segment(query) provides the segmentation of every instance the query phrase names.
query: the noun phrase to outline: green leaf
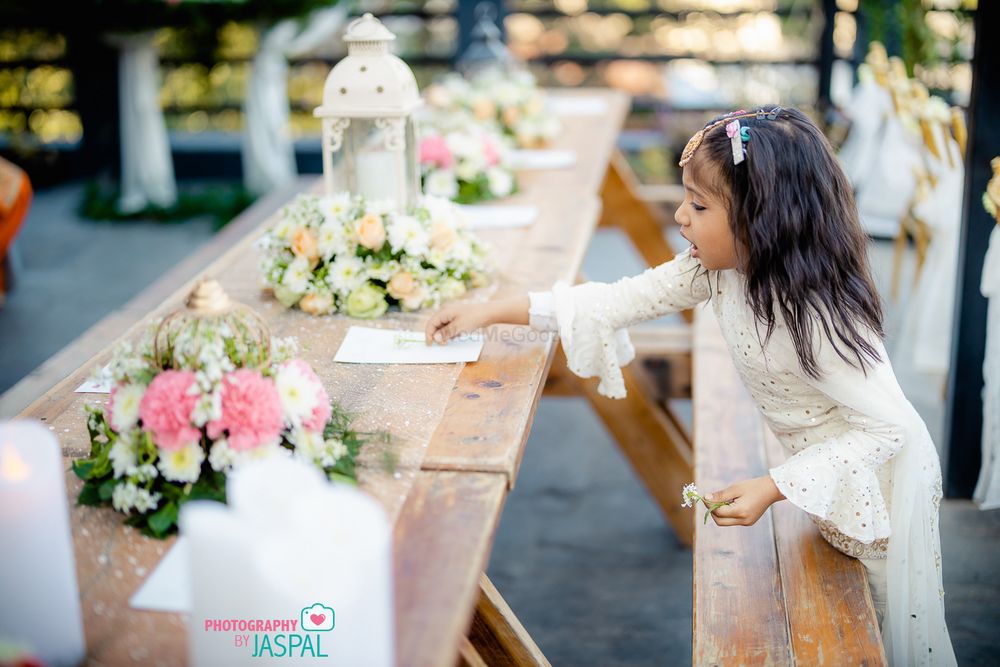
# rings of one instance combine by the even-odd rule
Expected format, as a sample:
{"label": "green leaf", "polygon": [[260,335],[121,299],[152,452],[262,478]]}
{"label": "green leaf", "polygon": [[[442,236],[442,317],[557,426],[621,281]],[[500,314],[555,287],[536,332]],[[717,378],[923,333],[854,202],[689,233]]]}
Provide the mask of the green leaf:
{"label": "green leaf", "polygon": [[175,525],[178,515],[178,505],[174,502],[168,502],[152,515],[148,518],[148,526],[153,535],[157,537],[162,537]]}
{"label": "green leaf", "polygon": [[94,461],[91,459],[80,459],[72,461],[72,468],[74,473],[81,479],[86,480],[90,479],[94,465]]}
{"label": "green leaf", "polygon": [[112,478],[104,481],[98,488],[99,496],[102,501],[110,501],[114,490],[118,483],[118,480]]}
{"label": "green leaf", "polygon": [[357,480],[352,477],[339,473],[335,471],[330,471],[328,475],[329,480],[335,482],[348,484],[353,486],[357,486]]}
{"label": "green leaf", "polygon": [[83,486],[77,498],[77,504],[81,506],[99,506],[104,504],[101,499],[97,484],[91,482],[87,482]]}

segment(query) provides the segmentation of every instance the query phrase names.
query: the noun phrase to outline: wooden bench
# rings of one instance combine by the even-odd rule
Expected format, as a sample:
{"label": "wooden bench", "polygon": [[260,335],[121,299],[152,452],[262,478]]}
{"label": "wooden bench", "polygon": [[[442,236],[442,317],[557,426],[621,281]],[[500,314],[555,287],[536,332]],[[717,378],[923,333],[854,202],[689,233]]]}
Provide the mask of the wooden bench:
{"label": "wooden bench", "polygon": [[[834,550],[820,535],[806,514],[786,501],[774,505],[753,527],[724,528],[702,523],[703,511],[694,510],[689,519],[695,522],[693,573],[693,665],[885,665],[886,661],[863,564]],[[784,459],[781,447],[767,429],[739,377],[711,309],[698,308],[693,327],[693,385],[695,482],[702,491],[711,492],[737,481],[767,474],[767,469]]]}

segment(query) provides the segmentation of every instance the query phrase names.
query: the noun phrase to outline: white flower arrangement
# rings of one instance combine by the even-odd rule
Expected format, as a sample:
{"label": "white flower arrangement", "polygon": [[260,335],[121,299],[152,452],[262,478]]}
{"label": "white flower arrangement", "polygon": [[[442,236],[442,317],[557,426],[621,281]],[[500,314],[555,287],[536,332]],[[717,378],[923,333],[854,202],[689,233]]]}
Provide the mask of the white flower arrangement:
{"label": "white flower arrangement", "polygon": [[508,196],[516,191],[516,179],[510,160],[509,140],[501,135],[492,127],[475,122],[466,112],[437,112],[424,115],[419,124],[420,138],[418,149],[423,191],[430,196],[445,198],[461,204],[469,204]]}
{"label": "white flower arrangement", "polygon": [[288,308],[295,307],[315,316],[340,312],[356,318],[378,318],[395,304],[407,312],[437,305],[487,283],[487,248],[468,232],[456,206],[445,199],[426,197],[412,212],[396,212],[385,202],[371,202],[345,192],[332,197],[301,196],[281,210],[278,222],[257,242],[262,254],[260,265],[264,281],[272,289],[277,299]]}
{"label": "white flower arrangement", "polygon": [[497,68],[482,70],[469,81],[456,73],[447,75],[426,90],[424,97],[431,108],[442,110],[464,110],[471,113],[481,123],[495,124],[505,136],[511,137],[520,148],[538,148],[549,144],[562,129],[555,115],[546,112],[543,95],[533,75],[525,70],[507,72]]}

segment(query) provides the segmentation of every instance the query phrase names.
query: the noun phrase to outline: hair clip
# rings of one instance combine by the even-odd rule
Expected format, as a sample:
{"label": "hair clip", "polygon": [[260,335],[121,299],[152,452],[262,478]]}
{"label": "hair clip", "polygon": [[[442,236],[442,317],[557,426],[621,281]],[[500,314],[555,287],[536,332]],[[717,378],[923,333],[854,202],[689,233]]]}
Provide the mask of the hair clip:
{"label": "hair clip", "polygon": [[741,134],[741,129],[739,120],[733,120],[725,126],[727,135],[730,140],[733,161],[733,165],[737,165],[744,161],[745,157]]}
{"label": "hair clip", "polygon": [[724,125],[731,143],[734,164],[740,164],[746,157],[746,149],[742,144],[749,142],[750,138],[749,128],[739,124],[739,119],[750,118],[775,120],[779,112],[784,110],[780,107],[776,107],[767,113],[762,108],[752,113],[741,109],[730,113],[715,121],[708,124],[693,135],[684,148],[679,163],[679,167],[684,167],[689,163],[709,132]]}

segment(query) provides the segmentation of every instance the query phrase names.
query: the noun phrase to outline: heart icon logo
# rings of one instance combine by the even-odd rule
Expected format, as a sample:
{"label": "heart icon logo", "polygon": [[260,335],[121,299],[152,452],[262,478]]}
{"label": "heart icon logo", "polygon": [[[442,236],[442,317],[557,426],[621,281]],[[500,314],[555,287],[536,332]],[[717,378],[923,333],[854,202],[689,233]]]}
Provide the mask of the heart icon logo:
{"label": "heart icon logo", "polygon": [[318,626],[322,625],[326,617],[325,614],[311,614],[309,618],[314,625]]}

